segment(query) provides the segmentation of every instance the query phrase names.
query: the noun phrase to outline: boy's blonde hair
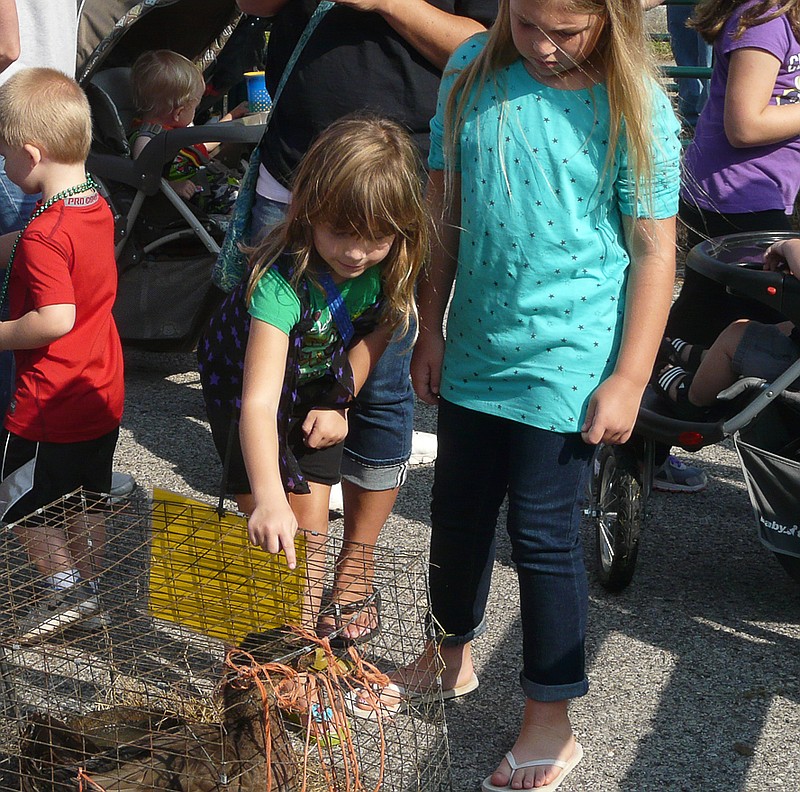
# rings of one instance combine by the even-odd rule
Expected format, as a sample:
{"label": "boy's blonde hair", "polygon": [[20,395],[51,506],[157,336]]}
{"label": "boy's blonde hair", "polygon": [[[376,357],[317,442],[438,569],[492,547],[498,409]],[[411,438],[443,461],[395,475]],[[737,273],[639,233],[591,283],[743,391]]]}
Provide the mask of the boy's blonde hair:
{"label": "boy's blonde hair", "polygon": [[32,144],[42,148],[50,159],[61,164],[84,163],[88,155],[92,137],[91,111],[85,94],[75,80],[60,71],[48,68],[25,68],[14,74],[0,88],[0,140],[12,148],[21,148],[26,144]]}
{"label": "boy's blonde hair", "polygon": [[163,116],[188,103],[204,90],[205,85],[201,71],[194,63],[179,53],[169,50],[153,50],[142,53],[135,61],[132,68],[132,86],[134,102],[138,111],[144,115]]}
{"label": "boy's blonde hair", "polygon": [[247,290],[248,302],[259,279],[283,251],[293,252],[295,263],[294,278],[296,283],[305,272],[312,280],[322,264],[313,246],[313,227],[320,224],[328,224],[336,230],[374,239],[395,235],[394,243],[380,266],[384,305],[382,319],[389,327],[407,332],[416,313],[414,285],[429,248],[429,222],[422,195],[422,168],[417,151],[407,132],[390,120],[362,115],[346,117],[332,124],[314,141],[299,165],[292,182],[292,196],[286,219],[252,252],[253,268]]}
{"label": "boy's blonde hair", "polygon": [[[565,5],[569,12],[597,16],[603,25],[596,46],[605,74],[604,82],[609,96],[610,122],[608,156],[605,165],[607,172],[616,154],[616,147],[624,128],[637,196],[641,192],[649,198],[653,175],[653,139],[651,123],[652,97],[656,74],[652,52],[646,35],[641,0],[570,0]],[[495,24],[489,30],[486,44],[479,56],[457,75],[445,106],[445,152],[451,162],[465,118],[473,103],[470,94],[493,84],[495,74],[521,57],[514,44],[512,37],[509,0],[500,0]],[[507,99],[503,98],[501,112],[504,116]]]}

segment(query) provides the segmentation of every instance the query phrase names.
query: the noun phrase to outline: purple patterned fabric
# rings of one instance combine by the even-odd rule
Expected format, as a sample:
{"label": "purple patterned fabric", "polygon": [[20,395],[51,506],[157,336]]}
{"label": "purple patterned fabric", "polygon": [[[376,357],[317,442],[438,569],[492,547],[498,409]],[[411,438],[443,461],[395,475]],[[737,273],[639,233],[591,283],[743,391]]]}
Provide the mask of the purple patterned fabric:
{"label": "purple patterned fabric", "polygon": [[[308,278],[303,277],[295,289],[301,306],[300,319],[289,334],[289,347],[277,418],[280,468],[285,491],[305,495],[310,489],[287,442],[291,430],[313,408],[337,408],[350,402],[354,395],[353,373],[347,356],[348,347],[339,335],[324,376],[298,386],[298,358],[304,342],[304,335],[315,325],[311,307]],[[251,320],[245,298],[247,283],[246,279],[230,293],[213,314],[199,341],[197,350],[199,373],[210,421],[233,421],[238,429],[245,355]],[[380,299],[353,321],[355,332],[351,345],[374,329],[378,322],[381,306]],[[287,282],[292,283],[292,258],[285,254],[274,265]]]}

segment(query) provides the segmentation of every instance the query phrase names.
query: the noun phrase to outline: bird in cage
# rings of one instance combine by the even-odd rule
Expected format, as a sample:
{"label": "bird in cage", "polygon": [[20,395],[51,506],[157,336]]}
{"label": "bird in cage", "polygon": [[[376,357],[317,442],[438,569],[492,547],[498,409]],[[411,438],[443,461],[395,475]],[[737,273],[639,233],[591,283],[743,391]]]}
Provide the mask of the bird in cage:
{"label": "bird in cage", "polygon": [[[222,685],[224,716],[220,724],[192,724],[171,718],[160,723],[169,730],[142,728],[140,736],[128,742],[108,746],[76,729],[76,724],[68,724],[51,717],[30,718],[20,746],[21,792],[154,792],[159,789],[174,792],[254,792],[267,789],[267,734],[270,742],[269,764],[273,792],[295,792],[298,788],[298,763],[270,689],[255,683],[252,678],[230,677]],[[151,720],[151,716],[141,713],[142,722]]]}

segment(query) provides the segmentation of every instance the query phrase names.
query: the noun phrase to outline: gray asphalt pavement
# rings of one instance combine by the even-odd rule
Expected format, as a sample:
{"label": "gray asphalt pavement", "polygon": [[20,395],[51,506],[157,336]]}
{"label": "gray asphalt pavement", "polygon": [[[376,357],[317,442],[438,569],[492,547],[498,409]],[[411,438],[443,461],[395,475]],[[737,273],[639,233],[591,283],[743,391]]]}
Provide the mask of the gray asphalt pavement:
{"label": "gray asphalt pavement", "polygon": [[[634,582],[623,594],[609,595],[596,582],[593,573],[594,536],[587,524],[585,538],[591,597],[587,647],[590,693],[573,705],[573,723],[586,752],[585,760],[563,785],[562,790],[734,792],[741,790],[800,790],[800,586],[791,581],[757,539],[754,520],[734,452],[727,446],[714,446],[691,457],[708,471],[712,482],[706,492],[693,495],[654,494]],[[127,403],[116,467],[134,474],[142,487],[159,486],[211,502],[217,494],[220,468],[205,420],[194,355],[168,355],[126,350]],[[515,739],[523,701],[518,684],[520,633],[516,582],[505,532],[501,530],[489,611],[490,630],[474,645],[481,685],[476,693],[447,705],[454,792],[475,792]],[[429,496],[433,465],[415,466],[380,540],[388,546],[419,549],[427,547]],[[416,429],[433,431],[435,412],[423,404],[417,412]]]}

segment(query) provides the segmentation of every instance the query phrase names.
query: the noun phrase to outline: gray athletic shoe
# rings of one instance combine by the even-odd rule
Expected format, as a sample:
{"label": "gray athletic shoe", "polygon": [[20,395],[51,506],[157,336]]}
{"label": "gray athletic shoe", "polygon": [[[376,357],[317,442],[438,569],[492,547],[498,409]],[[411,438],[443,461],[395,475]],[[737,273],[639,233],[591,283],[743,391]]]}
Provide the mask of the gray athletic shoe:
{"label": "gray athletic shoe", "polygon": [[112,474],[111,488],[108,494],[111,496],[112,500],[122,498],[132,493],[135,489],[137,485],[135,479],[129,474],[117,471],[113,471]]}
{"label": "gray athletic shoe", "polygon": [[31,644],[46,640],[71,626],[91,618],[102,626],[102,619],[98,620],[100,606],[96,592],[85,581],[66,589],[51,590],[37,600],[33,608],[20,622],[16,639],[21,644]]}

